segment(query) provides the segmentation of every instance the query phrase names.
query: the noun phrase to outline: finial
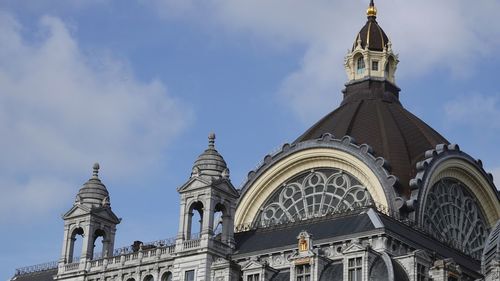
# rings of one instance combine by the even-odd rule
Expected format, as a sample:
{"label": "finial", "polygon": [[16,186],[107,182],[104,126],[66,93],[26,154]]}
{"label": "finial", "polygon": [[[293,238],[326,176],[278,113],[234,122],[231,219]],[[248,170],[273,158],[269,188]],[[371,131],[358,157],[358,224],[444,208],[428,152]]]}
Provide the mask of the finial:
{"label": "finial", "polygon": [[367,16],[370,17],[376,17],[377,15],[377,10],[374,4],[374,2],[375,1],[371,0],[369,6],[367,10]]}
{"label": "finial", "polygon": [[100,168],[99,163],[96,162],[93,166],[93,178],[98,178],[98,174],[99,168]]}
{"label": "finial", "polygon": [[211,132],[210,132],[208,136],[209,141],[209,145],[208,146],[213,149],[215,146],[215,137],[216,139],[215,133]]}

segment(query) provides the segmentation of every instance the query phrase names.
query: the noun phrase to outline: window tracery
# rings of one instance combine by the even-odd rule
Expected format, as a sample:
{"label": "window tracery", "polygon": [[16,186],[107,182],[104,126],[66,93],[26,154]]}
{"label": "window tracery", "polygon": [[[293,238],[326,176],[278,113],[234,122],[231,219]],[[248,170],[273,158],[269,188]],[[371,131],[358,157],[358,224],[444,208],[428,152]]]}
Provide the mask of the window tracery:
{"label": "window tracery", "polygon": [[262,226],[287,222],[292,222],[310,218],[323,216],[327,214],[342,211],[352,210],[358,207],[366,206],[371,203],[371,196],[364,186],[355,178],[341,169],[326,169],[315,170],[302,174],[292,179],[277,190],[263,206],[258,217],[259,221]]}
{"label": "window tracery", "polygon": [[488,235],[488,231],[486,221],[475,199],[463,184],[457,180],[449,178],[445,178],[436,183],[427,195],[426,206],[424,210],[424,214],[423,225],[427,232],[439,240],[445,242],[471,256],[479,260],[481,256],[485,241]]}

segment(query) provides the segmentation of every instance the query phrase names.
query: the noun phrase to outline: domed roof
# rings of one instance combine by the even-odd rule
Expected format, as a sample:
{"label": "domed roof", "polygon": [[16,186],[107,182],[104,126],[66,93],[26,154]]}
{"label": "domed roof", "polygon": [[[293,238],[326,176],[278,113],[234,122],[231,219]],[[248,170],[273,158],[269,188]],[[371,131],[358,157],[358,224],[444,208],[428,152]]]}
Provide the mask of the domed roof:
{"label": "domed roof", "polygon": [[83,184],[78,193],[76,199],[76,203],[92,206],[105,206],[109,205],[109,193],[104,185],[98,177],[99,164],[95,163],[93,167],[93,174],[91,178],[87,182]]}
{"label": "domed roof", "polygon": [[215,148],[215,134],[210,132],[209,137],[209,144],[207,149],[198,157],[193,166],[193,170],[192,175],[202,175],[220,177],[227,177],[229,172],[227,165],[225,161]]}
{"label": "domed roof", "polygon": [[399,192],[406,195],[410,195],[409,181],[416,175],[416,163],[422,160],[426,151],[433,148],[438,144],[450,144],[447,140],[424,122],[403,107],[398,98],[400,89],[387,81],[380,81],[373,78],[369,78],[364,80],[351,83],[347,85],[344,91],[344,99],[339,108],[328,114],[304,133],[295,142],[299,142],[318,138],[325,133],[330,133],[338,138],[348,135],[354,138],[358,144],[366,143],[372,147],[375,155],[385,158],[389,163],[391,168],[390,172],[399,178],[401,186]]}
{"label": "domed roof", "polygon": [[383,30],[376,21],[376,17],[377,11],[372,1],[368,9],[367,13],[368,19],[364,27],[359,31],[353,44],[352,50],[354,50],[359,43],[362,48],[368,47],[369,50],[376,51],[383,51],[385,47],[387,47],[389,41],[388,37]]}

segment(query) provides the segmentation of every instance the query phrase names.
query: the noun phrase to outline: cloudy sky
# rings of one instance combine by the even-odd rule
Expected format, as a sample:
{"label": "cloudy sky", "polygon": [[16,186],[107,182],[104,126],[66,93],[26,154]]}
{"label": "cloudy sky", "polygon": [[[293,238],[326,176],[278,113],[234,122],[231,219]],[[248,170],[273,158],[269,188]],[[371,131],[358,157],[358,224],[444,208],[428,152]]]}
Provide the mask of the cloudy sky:
{"label": "cloudy sky", "polygon": [[[238,187],[245,176],[264,156],[285,142],[291,142],[315,121],[338,106],[346,78],[343,68],[343,58],[365,20],[367,1],[315,0],[141,0],[129,1],[95,0],[5,0],[0,3],[0,199],[0,240],[4,244],[0,254],[0,281],[12,277],[15,268],[59,259],[63,232],[61,214],[69,209],[80,186],[90,177],[92,164],[97,161],[101,164],[101,178],[110,190],[113,210],[123,219],[118,229],[116,246],[127,246],[134,240],[151,241],[176,235],[178,209],[176,188],[188,179],[193,162],[206,146],[208,132],[216,131],[216,145],[230,166],[232,182]],[[393,48],[401,55],[396,80],[402,89],[401,100],[406,107],[474,157],[482,159],[486,169],[500,179],[500,88],[498,84],[500,26],[496,23],[500,2],[495,0],[428,0],[414,1],[378,0],[379,22],[393,42]]]}

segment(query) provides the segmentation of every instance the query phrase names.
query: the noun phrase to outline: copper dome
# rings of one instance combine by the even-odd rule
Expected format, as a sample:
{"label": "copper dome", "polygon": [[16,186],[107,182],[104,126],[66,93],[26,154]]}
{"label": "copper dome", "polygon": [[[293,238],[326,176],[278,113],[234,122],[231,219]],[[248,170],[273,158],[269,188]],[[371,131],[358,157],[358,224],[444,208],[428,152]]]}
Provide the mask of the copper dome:
{"label": "copper dome", "polygon": [[353,52],[358,44],[358,40],[360,42],[361,48],[365,49],[366,47],[370,50],[375,51],[383,51],[387,46],[389,42],[388,37],[382,28],[381,28],[376,20],[376,16],[371,16],[369,15],[366,23],[357,35],[355,40],[353,44],[352,50]]}
{"label": "copper dome", "polygon": [[401,104],[398,97],[400,89],[389,82],[376,80],[372,78],[348,84],[344,92],[344,100],[338,108],[327,115],[315,124],[294,142],[299,142],[317,138],[326,133],[330,133],[339,138],[346,135],[353,137],[358,144],[366,143],[372,147],[375,155],[383,157],[389,162],[391,173],[400,179],[400,194],[410,195],[409,182],[416,174],[416,163],[423,159],[425,151],[433,148],[438,144],[449,143],[446,139],[420,119],[405,109]]}

